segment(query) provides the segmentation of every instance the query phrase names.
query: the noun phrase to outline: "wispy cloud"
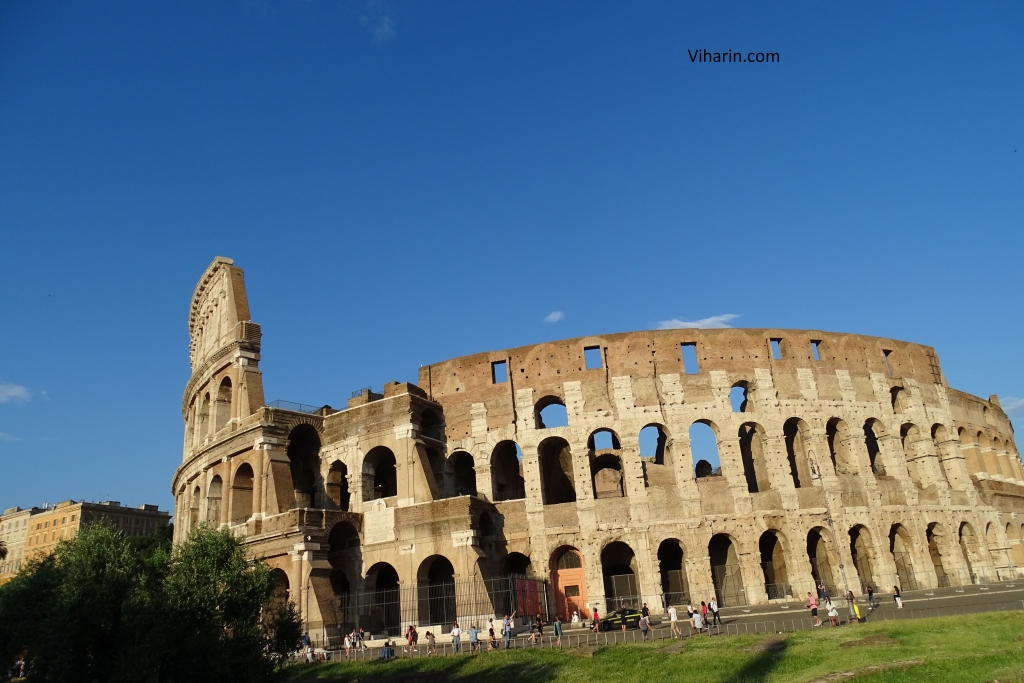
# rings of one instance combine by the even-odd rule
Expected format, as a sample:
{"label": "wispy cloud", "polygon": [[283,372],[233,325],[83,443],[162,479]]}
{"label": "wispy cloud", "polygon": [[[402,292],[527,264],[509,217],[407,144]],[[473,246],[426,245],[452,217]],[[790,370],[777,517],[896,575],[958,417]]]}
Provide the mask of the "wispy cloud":
{"label": "wispy cloud", "polygon": [[26,387],[20,385],[0,382],[0,403],[17,402],[25,402],[31,400],[31,395],[29,391]]}
{"label": "wispy cloud", "polygon": [[547,315],[544,319],[544,323],[555,323],[561,321],[564,317],[564,313],[561,311],[553,311]]}
{"label": "wispy cloud", "polygon": [[692,321],[687,321],[680,318],[675,318],[658,322],[658,329],[689,329],[693,328],[714,329],[728,328],[732,327],[729,323],[740,316],[736,314],[723,314]]}
{"label": "wispy cloud", "polygon": [[362,25],[370,31],[373,38],[373,42],[379,45],[387,42],[395,38],[396,20],[383,0],[368,0],[365,13],[360,18]]}
{"label": "wispy cloud", "polygon": [[14,436],[4,432],[0,432],[0,441],[7,442],[13,442],[21,440]]}
{"label": "wispy cloud", "polygon": [[1004,412],[1012,418],[1024,418],[1024,398],[1006,397],[1000,400]]}

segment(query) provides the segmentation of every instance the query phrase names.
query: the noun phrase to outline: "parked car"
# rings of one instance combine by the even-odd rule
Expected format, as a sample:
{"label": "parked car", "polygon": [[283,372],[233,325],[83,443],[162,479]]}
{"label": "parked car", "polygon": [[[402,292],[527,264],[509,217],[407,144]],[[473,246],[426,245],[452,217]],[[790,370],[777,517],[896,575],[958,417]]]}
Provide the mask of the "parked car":
{"label": "parked car", "polygon": [[608,631],[614,629],[620,629],[624,621],[627,628],[637,628],[641,615],[641,611],[634,609],[628,608],[614,613],[602,619],[601,624],[601,631]]}

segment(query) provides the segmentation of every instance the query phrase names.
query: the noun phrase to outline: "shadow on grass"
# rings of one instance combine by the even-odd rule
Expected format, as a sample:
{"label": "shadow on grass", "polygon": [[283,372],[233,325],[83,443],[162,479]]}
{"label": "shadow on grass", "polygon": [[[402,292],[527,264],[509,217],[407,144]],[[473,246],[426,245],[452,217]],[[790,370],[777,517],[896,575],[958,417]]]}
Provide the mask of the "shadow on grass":
{"label": "shadow on grass", "polygon": [[[451,660],[434,660],[435,665],[441,663],[437,667],[423,670],[413,661],[397,661],[372,663],[368,666],[348,671],[341,667],[329,671],[316,666],[307,668],[299,672],[284,672],[280,679],[300,683],[312,682],[329,683],[369,682],[376,683],[440,683],[450,681],[461,683],[492,683],[495,677],[495,667],[488,667],[483,670],[468,672],[463,670],[474,661],[469,658],[456,658]],[[499,668],[502,680],[522,680],[534,683],[546,683],[554,680],[560,666],[549,662],[511,661]]]}
{"label": "shadow on grass", "polygon": [[761,644],[759,653],[739,670],[729,675],[729,681],[734,681],[738,683],[753,683],[766,680],[768,676],[781,662],[787,648],[787,642],[781,639],[776,640],[770,638]]}

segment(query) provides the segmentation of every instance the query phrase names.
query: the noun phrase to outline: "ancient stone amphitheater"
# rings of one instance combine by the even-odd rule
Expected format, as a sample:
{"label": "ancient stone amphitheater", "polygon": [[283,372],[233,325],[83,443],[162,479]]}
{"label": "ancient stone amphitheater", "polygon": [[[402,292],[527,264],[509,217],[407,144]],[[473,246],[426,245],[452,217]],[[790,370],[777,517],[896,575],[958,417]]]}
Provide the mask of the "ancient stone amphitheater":
{"label": "ancient stone amphitheater", "polygon": [[186,428],[183,461],[173,477],[178,540],[203,523],[231,528],[274,568],[281,596],[294,601],[312,633],[329,635],[358,623],[375,633],[481,619],[510,610],[566,616],[647,603],[654,608],[717,596],[725,607],[799,598],[821,581],[832,591],[901,585],[904,590],[1009,579],[1023,569],[1024,477],[1010,422],[994,396],[985,400],[948,387],[934,349],[914,343],[851,334],[776,329],[664,330],[593,336],[467,356],[421,367],[417,385],[395,382],[354,394],[343,409],[265,402],[260,371],[260,327],[251,321],[241,269],[218,257],[204,273],[194,293],[189,320],[192,374],[181,405]]}

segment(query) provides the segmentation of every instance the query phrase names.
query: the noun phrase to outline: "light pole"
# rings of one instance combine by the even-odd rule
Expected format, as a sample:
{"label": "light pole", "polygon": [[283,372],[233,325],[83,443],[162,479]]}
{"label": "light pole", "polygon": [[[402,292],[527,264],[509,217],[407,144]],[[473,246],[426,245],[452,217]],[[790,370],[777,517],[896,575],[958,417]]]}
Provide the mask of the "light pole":
{"label": "light pole", "polygon": [[837,557],[840,561],[839,568],[845,591],[844,598],[850,594],[849,586],[841,556],[839,552],[838,537],[837,537],[831,513],[827,495],[825,493],[825,489],[823,480],[816,462],[813,457],[809,457],[808,459],[812,475],[817,478],[822,489],[825,508],[826,512],[825,516],[825,520],[828,525],[833,537],[833,541],[836,545],[836,551]]}

